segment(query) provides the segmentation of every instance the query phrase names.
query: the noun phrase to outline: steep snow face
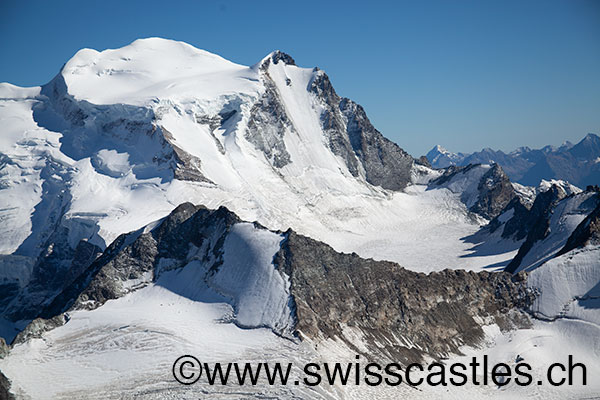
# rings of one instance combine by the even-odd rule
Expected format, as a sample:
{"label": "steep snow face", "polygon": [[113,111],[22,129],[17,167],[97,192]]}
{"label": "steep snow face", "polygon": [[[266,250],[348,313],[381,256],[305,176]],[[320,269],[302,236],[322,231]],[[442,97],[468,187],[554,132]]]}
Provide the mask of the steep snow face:
{"label": "steep snow face", "polygon": [[[236,223],[226,235],[222,249],[204,247],[197,250],[198,255],[190,257],[190,261],[182,268],[162,272],[154,284],[193,300],[204,302],[209,302],[211,298],[219,298],[221,302],[229,303],[233,308],[229,319],[240,327],[249,328],[267,327],[283,335],[291,334],[294,323],[289,287],[289,280],[285,274],[276,270],[273,261],[275,253],[279,251],[283,236],[264,229],[260,229],[249,223]],[[214,252],[222,250],[222,259],[216,264],[211,264],[200,258],[202,252]],[[165,266],[174,260],[166,258],[158,263]],[[192,249],[189,254],[195,254]]]}
{"label": "steep snow face", "polygon": [[552,320],[562,318],[567,318],[585,321],[600,326],[600,246],[595,245],[577,249],[550,260],[532,272],[528,280],[528,285],[537,290],[539,294],[534,305],[533,310],[539,317]]}
{"label": "steep snow face", "polygon": [[290,333],[294,324],[289,287],[289,280],[284,273],[276,271],[273,262],[274,255],[280,248],[280,244],[284,237],[264,229],[260,229],[248,223],[239,223],[233,226],[224,243],[224,250],[223,264],[219,266],[217,274],[209,279],[211,288],[233,300],[237,308],[236,321],[242,327],[269,327],[279,332]]}

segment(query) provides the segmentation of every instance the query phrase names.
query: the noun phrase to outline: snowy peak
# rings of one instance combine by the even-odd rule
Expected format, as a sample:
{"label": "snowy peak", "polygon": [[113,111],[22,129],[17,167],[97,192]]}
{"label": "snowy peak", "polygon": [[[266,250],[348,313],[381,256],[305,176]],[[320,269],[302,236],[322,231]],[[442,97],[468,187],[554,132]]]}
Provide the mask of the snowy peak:
{"label": "snowy peak", "polygon": [[461,155],[454,153],[450,152],[440,145],[436,145],[426,154],[426,158],[427,158],[433,167],[440,168],[445,168],[452,165],[457,165],[461,159]]}
{"label": "snowy peak", "polygon": [[288,65],[296,66],[295,60],[291,56],[286,53],[282,52],[279,50],[275,50],[268,55],[262,59],[258,65],[262,68],[267,68],[271,62],[276,65],[281,61],[283,64]]}
{"label": "snowy peak", "polygon": [[564,191],[567,195],[576,194],[582,192],[582,190],[566,181],[562,180],[557,180],[553,179],[549,180],[542,179],[540,183],[536,189],[537,193],[541,193],[549,190],[554,186],[558,187]]}
{"label": "snowy peak", "polygon": [[[0,116],[3,126],[0,154],[1,181],[0,220],[12,222],[0,225],[0,253],[10,256],[0,260],[0,279],[11,278],[11,293],[0,300],[9,303],[2,315],[12,321],[25,321],[71,283],[99,252],[123,233],[134,231],[168,214],[179,202],[188,201],[214,208],[226,205],[247,220],[256,220],[274,230],[300,226],[299,232],[330,232],[330,226],[347,224],[346,211],[356,198],[369,199],[359,205],[367,211],[372,204],[392,197],[386,190],[402,190],[411,182],[413,158],[375,129],[361,106],[337,95],[326,74],[318,69],[297,67],[290,56],[276,50],[263,61],[264,69],[242,66],[180,42],[153,38],[140,40],[120,49],[100,51],[85,49],[77,53],[52,81],[40,88],[24,89],[5,84],[0,87]],[[10,267],[16,263],[23,266],[16,275]]]}
{"label": "snowy peak", "polygon": [[252,85],[244,85],[239,82],[252,77],[250,68],[235,64],[217,55],[201,50],[182,42],[156,38],[137,40],[131,44],[122,48],[101,51],[83,49],[67,62],[61,71],[69,93],[79,100],[86,100],[95,104],[108,104],[121,103],[139,105],[146,103],[156,97],[161,98],[178,97],[195,94],[211,94],[211,89],[232,90],[238,86],[249,88]]}

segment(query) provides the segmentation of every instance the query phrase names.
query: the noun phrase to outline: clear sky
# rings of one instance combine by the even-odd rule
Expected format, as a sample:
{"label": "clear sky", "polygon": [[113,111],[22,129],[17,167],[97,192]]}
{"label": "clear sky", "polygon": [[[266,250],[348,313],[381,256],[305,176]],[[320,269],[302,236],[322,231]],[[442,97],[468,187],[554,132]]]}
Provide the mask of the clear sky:
{"label": "clear sky", "polygon": [[533,147],[579,140],[589,132],[600,133],[600,0],[513,0],[371,1],[195,1],[74,1],[0,0],[0,80],[23,86],[39,85],[48,82],[78,49],[88,47],[99,50],[124,46],[139,37],[159,36],[184,41],[242,64],[251,65],[276,48],[294,56],[298,65],[308,67],[318,66],[328,73],[338,93],[362,104],[376,127],[412,154],[421,155],[438,143],[454,151],[472,151],[487,147],[509,151],[524,144]]}

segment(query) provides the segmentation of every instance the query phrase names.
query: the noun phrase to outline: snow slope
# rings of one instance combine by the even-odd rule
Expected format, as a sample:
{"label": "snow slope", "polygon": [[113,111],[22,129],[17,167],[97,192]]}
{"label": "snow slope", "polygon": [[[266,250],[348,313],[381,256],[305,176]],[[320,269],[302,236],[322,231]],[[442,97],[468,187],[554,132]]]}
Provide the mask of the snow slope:
{"label": "snow slope", "polygon": [[[285,397],[286,388],[276,387],[270,389],[267,385],[240,387],[236,386],[224,387],[207,385],[205,378],[189,388],[175,383],[171,372],[174,361],[181,355],[192,354],[204,362],[232,362],[246,360],[274,361],[307,358],[311,350],[274,335],[269,329],[242,329],[233,324],[223,322],[231,319],[234,310],[225,298],[204,287],[194,287],[195,297],[191,298],[163,287],[160,282],[117,300],[113,300],[93,311],[79,311],[72,314],[69,322],[45,335],[43,339],[33,339],[14,348],[9,358],[0,361],[0,369],[11,378],[14,392],[35,399],[113,399],[132,398],[167,399],[196,398],[200,395],[226,398],[269,394],[276,397]],[[189,274],[188,266],[180,274]],[[166,280],[178,279],[167,275]]]}
{"label": "snow slope", "polygon": [[548,319],[575,319],[587,322],[594,325],[600,330],[600,247],[596,245],[574,250],[550,260],[532,272],[528,281],[529,285],[538,291],[539,295],[533,308],[535,313],[541,318]]}

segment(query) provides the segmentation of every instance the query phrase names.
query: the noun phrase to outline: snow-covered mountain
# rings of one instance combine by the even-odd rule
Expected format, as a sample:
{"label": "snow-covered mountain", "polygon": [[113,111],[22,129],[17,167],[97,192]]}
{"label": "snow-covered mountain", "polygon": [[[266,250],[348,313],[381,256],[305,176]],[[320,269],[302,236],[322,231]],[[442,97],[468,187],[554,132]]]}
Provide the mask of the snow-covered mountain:
{"label": "snow-covered mountain", "polygon": [[[414,269],[427,271],[449,267],[478,269],[492,262],[488,257],[473,257],[467,262],[459,257],[471,247],[459,239],[478,230],[460,194],[447,190],[430,190],[424,185],[408,185],[412,182],[426,183],[439,173],[419,164],[395,144],[383,137],[370,123],[363,109],[348,99],[338,97],[324,71],[297,67],[291,57],[276,51],[250,67],[238,65],[180,42],[147,38],[120,49],[101,52],[85,49],[78,52],[49,84],[38,88],[20,88],[4,83],[0,89],[2,132],[2,192],[0,212],[2,236],[0,266],[6,289],[2,292],[4,337],[11,338],[120,234],[134,231],[165,216],[185,200],[212,208],[226,206],[246,221],[257,221],[269,228],[283,231],[289,228],[327,243],[340,251],[355,252],[363,256],[396,261]],[[415,245],[432,231],[444,232],[449,241],[436,241],[432,250]],[[503,254],[492,260],[509,262],[510,256]]]}
{"label": "snow-covered mountain", "polygon": [[461,166],[479,163],[495,163],[500,164],[512,181],[535,187],[542,180],[565,180],[579,187],[598,184],[600,180],[600,136],[590,133],[575,145],[568,141],[559,147],[547,146],[541,149],[531,149],[527,147],[522,147],[514,151],[507,153],[486,148],[474,153],[453,153],[438,145],[425,155],[434,168],[445,168],[452,165]]}
{"label": "snow-covered mountain", "polygon": [[454,153],[449,151],[440,145],[436,145],[425,155],[431,165],[436,168],[444,168],[455,165],[461,166],[467,164],[460,164],[466,156],[464,153]]}
{"label": "snow-covered mountain", "polygon": [[[499,164],[484,163],[438,170],[412,157],[374,128],[362,107],[336,93],[327,75],[317,68],[299,68],[290,56],[276,50],[252,66],[238,65],[180,42],[154,38],[138,40],[118,50],[80,50],[49,84],[31,89],[0,83],[0,334],[11,346],[0,345],[0,371],[12,382],[11,391],[26,398],[110,398],[143,396],[150,398],[197,398],[197,391],[174,384],[169,369],[176,355],[205,353],[207,361],[268,360],[353,360],[356,353],[404,363],[490,349],[500,361],[514,360],[516,349],[508,339],[512,334],[530,339],[542,330],[547,338],[522,348],[542,360],[579,323],[594,321],[594,311],[585,311],[585,318],[551,323],[555,311],[534,312],[542,298],[568,296],[546,275],[567,276],[565,260],[576,253],[583,272],[570,278],[570,292],[580,295],[596,278],[595,239],[594,188],[583,191],[556,179],[529,187],[512,182]],[[259,385],[240,395],[231,388],[202,387],[207,396],[331,398],[365,397],[360,388],[275,388]],[[597,325],[591,325],[568,350],[584,359],[597,357]],[[586,388],[568,388],[556,393],[534,386],[526,393],[540,395],[586,394]],[[537,265],[530,278],[498,271],[523,259],[515,271]],[[469,386],[456,392],[462,397],[493,395],[492,389]],[[536,235],[538,218],[549,225],[542,235]],[[429,387],[421,397],[438,397],[441,393]],[[402,393],[414,394],[413,388],[401,388]]]}

